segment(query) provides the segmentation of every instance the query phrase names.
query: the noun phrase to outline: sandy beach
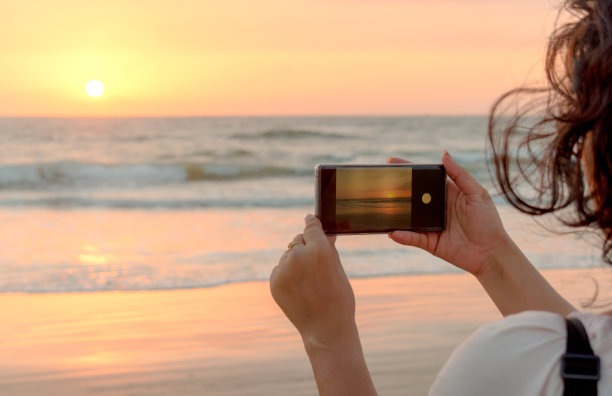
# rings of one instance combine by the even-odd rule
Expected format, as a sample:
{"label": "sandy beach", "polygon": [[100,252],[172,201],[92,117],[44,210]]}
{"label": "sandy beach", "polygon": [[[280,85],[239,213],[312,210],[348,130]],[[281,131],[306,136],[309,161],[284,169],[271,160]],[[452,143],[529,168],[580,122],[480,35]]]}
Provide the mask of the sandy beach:
{"label": "sandy beach", "polygon": [[[269,395],[316,395],[316,386],[298,335],[271,299],[266,282],[253,282],[200,289],[159,291],[44,294],[3,294],[0,306],[1,326],[0,395]],[[498,319],[500,315],[475,280],[467,274],[400,276],[352,280],[357,300],[357,318],[369,367],[381,395],[421,395],[426,393],[438,370],[453,349],[482,323]],[[543,273],[575,306],[592,296],[595,290],[592,276],[598,277],[600,288],[605,289],[612,274],[601,269],[587,270],[550,270]]]}

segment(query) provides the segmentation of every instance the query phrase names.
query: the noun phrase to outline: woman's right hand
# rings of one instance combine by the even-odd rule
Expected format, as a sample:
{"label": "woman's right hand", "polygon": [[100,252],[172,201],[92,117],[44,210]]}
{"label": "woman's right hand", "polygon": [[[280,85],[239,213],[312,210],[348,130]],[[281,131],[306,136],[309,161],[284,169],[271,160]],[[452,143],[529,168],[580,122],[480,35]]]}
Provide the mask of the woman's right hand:
{"label": "woman's right hand", "polygon": [[[449,154],[445,151],[442,161],[451,180],[447,182],[447,222],[445,230],[438,232],[419,233],[407,231],[395,231],[388,235],[398,243],[418,247],[476,276],[503,315],[507,315],[527,310],[536,310],[554,312],[564,316],[576,309],[554,290],[523,254],[506,233],[496,208],[488,192],[465,170],[458,165]],[[401,159],[391,158],[388,163],[407,162]]]}
{"label": "woman's right hand", "polygon": [[[496,208],[486,189],[481,185],[464,169],[457,164],[446,150],[441,158],[450,179],[447,183],[446,229],[440,232],[432,232],[420,233],[408,231],[395,231],[389,234],[390,238],[401,244],[418,247],[454,265],[475,275],[481,274],[496,251],[512,243],[504,228]],[[399,163],[408,161],[396,158],[390,158],[387,163]]]}

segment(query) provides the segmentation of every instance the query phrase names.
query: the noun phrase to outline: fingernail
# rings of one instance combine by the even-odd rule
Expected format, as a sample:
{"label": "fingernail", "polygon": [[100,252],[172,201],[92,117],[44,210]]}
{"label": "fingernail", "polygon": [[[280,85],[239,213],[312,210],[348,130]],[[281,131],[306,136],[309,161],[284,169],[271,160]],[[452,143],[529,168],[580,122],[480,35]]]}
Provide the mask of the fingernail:
{"label": "fingernail", "polygon": [[314,218],[314,215],[313,215],[309,213],[307,215],[306,213],[305,220],[307,222],[313,218]]}
{"label": "fingernail", "polygon": [[444,153],[450,157],[453,158],[451,154],[446,150],[444,150]]}

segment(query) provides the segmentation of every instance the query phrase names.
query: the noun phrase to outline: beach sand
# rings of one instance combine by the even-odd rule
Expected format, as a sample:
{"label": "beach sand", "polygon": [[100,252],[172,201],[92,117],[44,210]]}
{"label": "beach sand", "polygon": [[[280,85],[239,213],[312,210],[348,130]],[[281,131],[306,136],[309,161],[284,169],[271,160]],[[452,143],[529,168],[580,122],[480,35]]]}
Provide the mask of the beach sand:
{"label": "beach sand", "polygon": [[[272,300],[266,281],[188,290],[46,294],[0,294],[0,395],[316,395],[316,386],[298,334]],[[352,280],[357,300],[357,319],[368,364],[380,395],[424,395],[436,374],[453,349],[480,325],[501,317],[475,279],[467,274],[400,276]],[[609,289],[610,271],[599,269],[587,270],[549,270],[543,273],[563,295],[576,305],[593,294],[595,289],[591,276],[599,278],[601,289]]]}

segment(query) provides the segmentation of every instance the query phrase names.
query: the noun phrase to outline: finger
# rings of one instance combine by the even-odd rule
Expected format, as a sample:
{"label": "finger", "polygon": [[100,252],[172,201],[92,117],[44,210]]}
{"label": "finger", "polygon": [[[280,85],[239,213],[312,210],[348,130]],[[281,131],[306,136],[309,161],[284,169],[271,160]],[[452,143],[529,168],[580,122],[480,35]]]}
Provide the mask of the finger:
{"label": "finger", "polygon": [[411,162],[400,158],[394,157],[389,157],[387,158],[387,162],[388,164],[395,163],[409,163]]}
{"label": "finger", "polygon": [[396,242],[404,245],[411,246],[427,250],[428,244],[428,239],[426,234],[409,231],[394,231],[389,234],[389,238]]}
{"label": "finger", "polygon": [[305,242],[302,234],[297,234],[293,239],[288,245],[287,251],[290,252],[296,249],[302,248],[305,247]]}
{"label": "finger", "polygon": [[300,243],[304,243],[304,241],[303,234],[299,233],[301,234],[297,234],[292,240],[292,243],[296,242]]}
{"label": "finger", "polygon": [[336,239],[336,235],[327,235],[328,241],[329,241],[331,245],[335,247],[335,243],[337,238]]}
{"label": "finger", "polygon": [[457,164],[450,154],[446,150],[441,158],[447,173],[450,178],[465,195],[473,195],[477,194],[480,195],[487,192],[474,177],[463,168]]}
{"label": "finger", "polygon": [[282,264],[278,264],[280,265],[275,266],[270,274],[269,285],[270,292],[274,300],[278,303],[282,298],[279,297],[282,295],[284,289],[286,289],[288,282],[288,276],[286,269],[284,271]]}
{"label": "finger", "polygon": [[323,241],[327,241],[327,237],[322,228],[322,224],[318,218],[311,214],[307,214],[305,218],[305,228],[303,233],[303,237],[306,245],[323,243]]}
{"label": "finger", "polygon": [[277,264],[272,270],[270,274],[269,280],[270,278],[270,283],[272,283],[276,277],[277,273],[279,269],[280,264]]}
{"label": "finger", "polygon": [[269,280],[271,289],[273,288],[273,285],[277,286],[284,282],[284,280],[287,276],[287,263],[289,252],[286,250],[281,256],[277,265],[271,271]]}
{"label": "finger", "polygon": [[279,264],[277,265],[281,266],[287,261],[289,253],[289,251],[287,248],[282,254],[280,258],[279,259]]}

